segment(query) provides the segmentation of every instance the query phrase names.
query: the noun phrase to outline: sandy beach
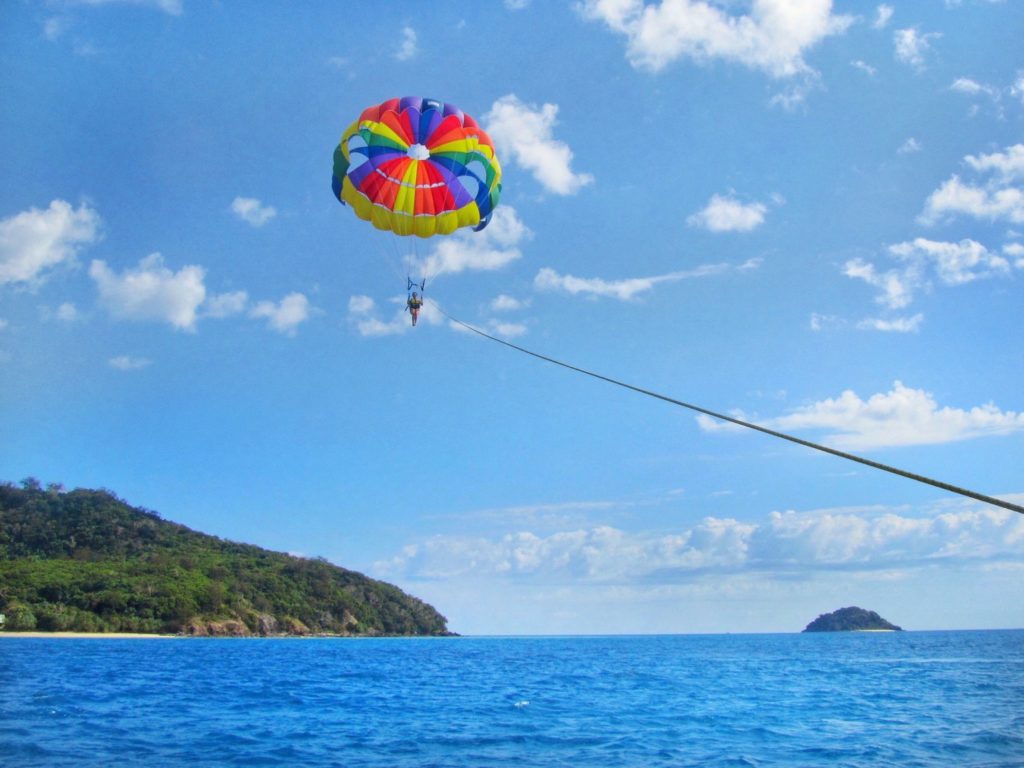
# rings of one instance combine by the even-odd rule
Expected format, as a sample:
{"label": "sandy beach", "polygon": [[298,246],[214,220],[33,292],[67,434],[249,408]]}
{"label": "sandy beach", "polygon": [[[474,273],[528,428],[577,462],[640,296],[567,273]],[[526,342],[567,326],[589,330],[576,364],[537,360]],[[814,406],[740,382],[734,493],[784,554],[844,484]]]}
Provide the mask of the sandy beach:
{"label": "sandy beach", "polygon": [[132,633],[97,633],[75,632],[41,632],[37,631],[23,632],[0,632],[0,638],[53,638],[76,639],[164,639],[175,638],[175,635],[167,635]]}

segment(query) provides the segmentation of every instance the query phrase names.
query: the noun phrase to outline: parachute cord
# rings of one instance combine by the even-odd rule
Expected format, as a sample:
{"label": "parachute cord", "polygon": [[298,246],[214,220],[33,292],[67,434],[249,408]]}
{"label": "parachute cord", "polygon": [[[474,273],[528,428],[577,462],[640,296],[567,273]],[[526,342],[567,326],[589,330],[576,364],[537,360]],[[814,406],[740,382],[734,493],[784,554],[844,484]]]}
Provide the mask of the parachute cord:
{"label": "parachute cord", "polygon": [[963,496],[1019,513],[1024,514],[1024,507],[993,497],[907,471],[806,440],[688,403],[593,372],[532,351],[492,335],[458,319],[447,313],[433,300],[427,299],[435,308],[452,322],[480,336],[530,356],[638,393],[707,415],[711,417],[757,431],[823,452]]}

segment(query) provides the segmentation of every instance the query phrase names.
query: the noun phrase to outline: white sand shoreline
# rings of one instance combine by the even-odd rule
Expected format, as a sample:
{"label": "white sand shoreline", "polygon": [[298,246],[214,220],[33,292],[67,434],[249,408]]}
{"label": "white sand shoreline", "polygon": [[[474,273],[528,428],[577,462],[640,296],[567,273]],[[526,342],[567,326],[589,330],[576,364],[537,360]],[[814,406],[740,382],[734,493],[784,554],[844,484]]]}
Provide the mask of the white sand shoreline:
{"label": "white sand shoreline", "polygon": [[131,633],[100,633],[78,632],[49,632],[29,631],[25,632],[5,631],[0,633],[0,638],[8,637],[19,638],[52,638],[75,639],[168,639],[177,637],[176,635]]}

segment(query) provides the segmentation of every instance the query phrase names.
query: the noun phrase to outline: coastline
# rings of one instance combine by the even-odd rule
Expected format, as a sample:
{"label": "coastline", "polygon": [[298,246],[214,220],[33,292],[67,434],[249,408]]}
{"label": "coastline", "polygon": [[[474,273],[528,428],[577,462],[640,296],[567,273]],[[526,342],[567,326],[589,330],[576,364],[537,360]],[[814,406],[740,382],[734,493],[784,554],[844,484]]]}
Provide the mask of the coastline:
{"label": "coastline", "polygon": [[5,631],[0,633],[0,638],[8,637],[19,638],[53,638],[76,639],[170,639],[178,637],[174,635],[133,633],[100,633],[78,632],[49,632],[31,631],[23,632]]}

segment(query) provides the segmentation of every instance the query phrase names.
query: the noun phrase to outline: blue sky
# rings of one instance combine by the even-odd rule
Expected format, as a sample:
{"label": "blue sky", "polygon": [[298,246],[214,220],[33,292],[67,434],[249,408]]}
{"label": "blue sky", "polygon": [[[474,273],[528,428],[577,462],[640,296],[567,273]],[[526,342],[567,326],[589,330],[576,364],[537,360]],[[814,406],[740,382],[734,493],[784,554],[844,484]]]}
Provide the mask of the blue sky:
{"label": "blue sky", "polygon": [[[798,631],[819,613],[858,604],[910,629],[1024,627],[1024,517],[708,419],[543,363],[454,327],[428,303],[415,330],[402,313],[408,259],[432,273],[427,295],[449,314],[523,346],[655,391],[1024,504],[1024,53],[1024,6],[1010,1],[893,2],[634,0],[252,4],[156,0],[8,2],[0,14],[0,383],[0,477],[105,488],[203,532],[331,561],[392,582],[434,604],[462,634]],[[415,242],[378,233],[331,196],[331,156],[341,134],[365,107],[404,94],[444,99],[472,114],[493,137],[505,174],[501,205],[485,231]]]}

